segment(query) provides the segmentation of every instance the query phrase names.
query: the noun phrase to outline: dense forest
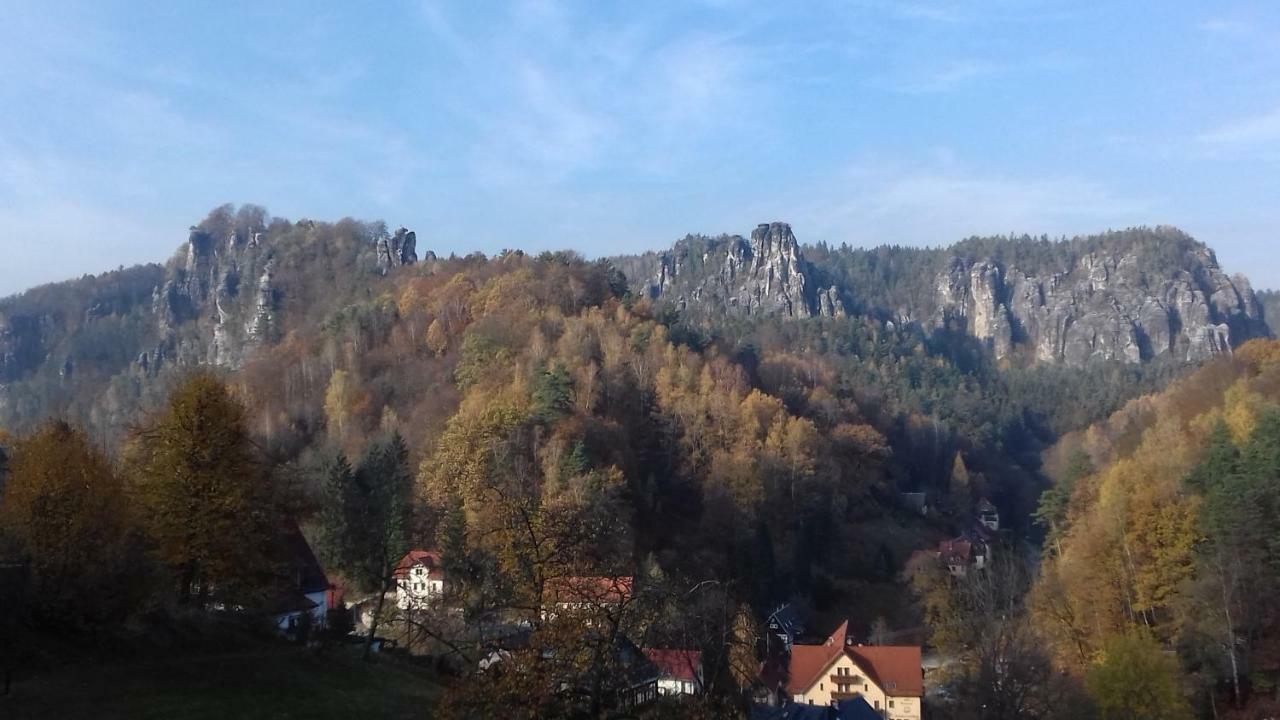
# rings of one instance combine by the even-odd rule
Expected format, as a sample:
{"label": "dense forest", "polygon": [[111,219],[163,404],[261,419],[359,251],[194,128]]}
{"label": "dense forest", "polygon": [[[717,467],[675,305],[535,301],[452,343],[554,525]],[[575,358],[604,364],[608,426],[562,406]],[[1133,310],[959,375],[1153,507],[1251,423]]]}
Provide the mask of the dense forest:
{"label": "dense forest", "polygon": [[[1043,498],[1037,518],[1047,529],[1042,572],[1029,599],[1033,620],[1051,643],[1057,664],[1074,672],[1093,673],[1097,662],[1119,646],[1157,654],[1163,649],[1176,653],[1154,678],[1173,687],[1164,716],[1116,705],[1113,716],[1150,717],[1184,716],[1195,708],[1201,716],[1261,717],[1275,712],[1280,669],[1277,659],[1276,524],[1280,471],[1280,345],[1257,340],[1156,395],[1136,399],[1106,420],[1064,437],[1050,454],[1056,484]],[[1108,702],[1137,702],[1117,696]]]}
{"label": "dense forest", "polygon": [[[384,223],[284,221],[250,206],[215,209],[168,265],[130,269],[40,288],[1,302],[4,382],[0,405],[0,565],[24,568],[29,586],[19,624],[0,628],[25,644],[9,661],[53,663],[38,639],[46,634],[119,638],[122,629],[213,607],[268,608],[289,571],[284,557],[298,527],[350,597],[383,596],[396,561],[411,547],[441,550],[461,615],[408,619],[378,602],[372,622],[403,623],[410,639],[457,668],[473,665],[488,647],[473,628],[521,617],[585,679],[592,704],[605,695],[617,637],[702,648],[711,682],[703,717],[735,712],[751,690],[759,622],[777,605],[791,602],[821,628],[849,619],[855,635],[915,630],[964,663],[954,687],[963,696],[998,702],[980,674],[1022,650],[1044,710],[1004,717],[1049,717],[1061,698],[1106,711],[1108,657],[1150,656],[1176,690],[1199,683],[1193,703],[1246,704],[1280,687],[1268,650],[1269,497],[1277,468],[1267,451],[1280,435],[1274,345],[1253,342],[1203,368],[1167,357],[1145,362],[1009,365],[968,333],[855,312],[839,317],[727,316],[712,324],[635,291],[619,264],[561,252],[383,262],[389,234]],[[1000,509],[1007,557],[980,588],[907,567],[914,552],[966,530],[984,499]],[[581,575],[636,577],[635,605],[602,634],[536,614],[561,581]],[[538,675],[451,686],[441,712],[467,718],[515,706],[530,716],[573,716],[582,708],[530,690]],[[876,257],[818,248],[823,265],[882,297],[910,296],[913,257],[930,262],[934,251],[891,252],[892,274]],[[974,239],[960,246],[974,253],[1048,262],[1065,246],[1044,241]],[[903,493],[925,493],[933,510],[922,516]],[[1043,573],[1022,562],[1044,541]],[[1160,647],[1178,648],[1179,667],[1161,665]],[[90,564],[82,548],[102,548]]]}

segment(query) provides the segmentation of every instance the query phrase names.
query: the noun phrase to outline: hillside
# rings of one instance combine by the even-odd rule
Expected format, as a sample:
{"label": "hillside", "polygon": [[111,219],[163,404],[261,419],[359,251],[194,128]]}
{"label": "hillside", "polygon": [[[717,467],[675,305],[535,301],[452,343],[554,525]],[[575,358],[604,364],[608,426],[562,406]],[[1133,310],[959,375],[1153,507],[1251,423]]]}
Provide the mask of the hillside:
{"label": "hillside", "polygon": [[788,224],[759,225],[748,240],[738,236],[686,237],[668,251],[614,260],[627,275],[635,292],[663,301],[696,318],[774,314],[795,318],[861,315],[902,326],[953,330],[971,335],[986,344],[996,358],[1021,364],[1058,363],[1077,367],[1101,358],[1136,363],[1167,356],[1193,363],[1227,352],[1232,345],[1267,333],[1260,304],[1244,276],[1227,277],[1210,249],[1172,227],[1142,228],[1056,241],[1026,237],[972,238],[942,249],[801,247]]}
{"label": "hillside", "polygon": [[1037,622],[1063,666],[1082,671],[1117,638],[1144,633],[1177,653],[1180,684],[1191,698],[1223,694],[1223,703],[1253,709],[1233,717],[1255,717],[1264,712],[1280,677],[1280,632],[1276,580],[1280,462],[1280,343],[1255,340],[1160,393],[1136,399],[1108,419],[1066,437],[1051,451],[1049,465],[1058,481],[1043,500],[1039,515],[1049,532],[1043,573],[1031,598]]}

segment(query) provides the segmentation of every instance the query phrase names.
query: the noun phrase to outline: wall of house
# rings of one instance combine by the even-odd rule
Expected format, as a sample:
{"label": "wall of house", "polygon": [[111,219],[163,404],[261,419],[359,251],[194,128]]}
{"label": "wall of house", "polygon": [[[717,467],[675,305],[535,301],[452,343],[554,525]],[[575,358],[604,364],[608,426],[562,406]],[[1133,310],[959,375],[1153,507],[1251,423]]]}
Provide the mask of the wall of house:
{"label": "wall of house", "polygon": [[659,694],[664,695],[695,694],[695,684],[691,681],[687,681],[668,678],[663,678],[658,681],[658,686]]}
{"label": "wall of house", "polygon": [[442,596],[444,591],[444,585],[443,578],[438,574],[433,577],[427,568],[419,565],[411,568],[409,577],[397,581],[397,606],[403,610],[411,607],[423,607],[430,599]]}
{"label": "wall of house", "polygon": [[[837,660],[830,665],[808,691],[794,696],[795,702],[803,704],[828,705],[833,702],[833,693],[838,693],[841,683],[845,686],[846,692],[860,694],[865,701],[890,720],[921,720],[920,703],[918,698],[908,697],[890,697],[856,665],[847,654],[841,654]],[[840,676],[839,681],[833,681],[831,676]],[[893,707],[889,707],[889,701],[893,701]],[[842,670],[848,675],[841,675]]]}

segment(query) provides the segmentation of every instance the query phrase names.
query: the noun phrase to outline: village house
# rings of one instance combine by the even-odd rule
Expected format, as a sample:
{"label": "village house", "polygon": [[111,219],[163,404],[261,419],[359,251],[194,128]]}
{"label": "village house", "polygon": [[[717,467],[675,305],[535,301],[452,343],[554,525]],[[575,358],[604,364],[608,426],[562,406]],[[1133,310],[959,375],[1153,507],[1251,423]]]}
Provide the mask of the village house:
{"label": "village house", "polygon": [[642,651],[658,671],[657,690],[660,695],[691,695],[700,693],[702,688],[702,671],[701,652],[692,650],[646,648]]}
{"label": "village house", "polygon": [[921,516],[927,516],[929,513],[929,508],[927,496],[926,492],[904,492],[900,494],[905,505]]}
{"label": "village house", "polygon": [[545,591],[547,600],[542,611],[542,620],[550,620],[561,614],[577,615],[610,614],[629,603],[633,597],[634,579],[630,576],[571,576],[549,580]]}
{"label": "village house", "polygon": [[329,582],[323,569],[305,538],[296,526],[289,526],[283,533],[282,541],[287,561],[281,572],[281,591],[270,604],[270,612],[278,629],[283,633],[293,635],[301,631],[304,626],[317,629],[325,626],[328,610],[335,606],[336,590]]}
{"label": "village house", "polygon": [[962,535],[952,539],[939,542],[936,550],[919,550],[913,553],[907,567],[918,566],[920,562],[931,561],[940,562],[953,577],[963,578],[972,570],[979,571],[984,570],[991,561],[991,546],[975,532],[972,536]]}
{"label": "village house", "polygon": [[397,607],[402,610],[421,610],[437,602],[443,597],[446,579],[441,555],[438,551],[418,550],[411,550],[399,562],[393,572],[397,593]]}
{"label": "village house", "polygon": [[786,691],[793,701],[800,704],[829,705],[856,698],[862,699],[887,720],[920,720],[922,699],[924,695],[921,649],[917,646],[870,646],[853,644],[848,638],[848,624],[847,620],[820,645],[795,645],[792,650]]}
{"label": "village house", "polygon": [[984,528],[992,532],[998,532],[1000,529],[1000,522],[998,509],[985,497],[979,500],[976,507],[978,523]]}
{"label": "village house", "polygon": [[773,654],[775,641],[779,642],[782,649],[789,652],[793,645],[797,636],[804,631],[803,623],[800,615],[794,606],[788,603],[784,603],[776,608],[769,616],[766,622],[768,633],[766,637],[769,654]]}

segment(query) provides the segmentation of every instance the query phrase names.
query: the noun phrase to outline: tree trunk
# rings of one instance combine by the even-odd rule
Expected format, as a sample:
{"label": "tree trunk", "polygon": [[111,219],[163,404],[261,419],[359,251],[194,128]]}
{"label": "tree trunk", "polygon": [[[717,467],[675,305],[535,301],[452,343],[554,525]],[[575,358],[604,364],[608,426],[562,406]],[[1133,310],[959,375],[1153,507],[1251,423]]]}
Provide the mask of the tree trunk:
{"label": "tree trunk", "polygon": [[1227,639],[1227,647],[1231,668],[1234,699],[1234,703],[1237,708],[1241,706],[1241,693],[1239,679],[1239,672],[1237,656],[1235,645],[1235,637],[1234,626],[1230,608],[1230,595],[1228,588],[1226,575],[1221,560],[1221,553],[1219,549],[1219,575],[1222,594],[1224,615],[1226,621]]}
{"label": "tree trunk", "polygon": [[380,617],[383,611],[385,599],[388,589],[385,583],[380,587],[375,612],[370,623],[370,628],[367,636],[363,653],[363,659],[367,661],[371,658],[372,652],[372,646],[378,625]]}

